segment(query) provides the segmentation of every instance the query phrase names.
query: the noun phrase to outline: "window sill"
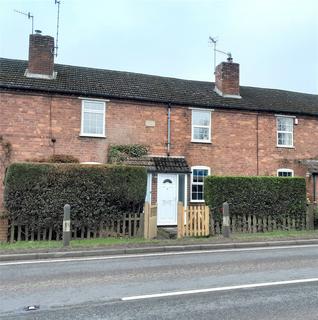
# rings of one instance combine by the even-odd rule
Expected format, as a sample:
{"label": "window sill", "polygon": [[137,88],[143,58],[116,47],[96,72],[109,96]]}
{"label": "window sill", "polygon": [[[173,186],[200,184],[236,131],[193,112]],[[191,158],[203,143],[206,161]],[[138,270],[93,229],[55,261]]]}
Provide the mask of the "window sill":
{"label": "window sill", "polygon": [[190,200],[190,203],[205,203],[205,200]]}
{"label": "window sill", "polygon": [[206,140],[191,140],[192,143],[199,143],[210,144],[213,142]]}
{"label": "window sill", "polygon": [[291,149],[295,149],[295,146],[290,146],[278,145],[275,147],[280,148]]}
{"label": "window sill", "polygon": [[79,137],[82,138],[106,138],[106,135],[94,135],[84,134],[80,134]]}

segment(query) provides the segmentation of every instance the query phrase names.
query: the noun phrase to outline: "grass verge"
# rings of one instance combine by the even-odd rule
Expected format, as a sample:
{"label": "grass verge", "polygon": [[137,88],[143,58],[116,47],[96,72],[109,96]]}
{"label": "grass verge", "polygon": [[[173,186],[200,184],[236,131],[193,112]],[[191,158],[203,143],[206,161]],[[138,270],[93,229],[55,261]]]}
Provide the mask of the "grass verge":
{"label": "grass verge", "polygon": [[[103,246],[124,245],[132,244],[149,243],[157,242],[160,240],[147,240],[140,238],[118,238],[110,237],[108,238],[85,239],[83,240],[72,240],[70,244],[70,248],[87,247],[99,247]],[[63,248],[63,241],[19,241],[21,242],[9,243],[0,243],[0,250],[10,250],[31,249],[46,249]]]}
{"label": "grass verge", "polygon": [[[152,245],[156,244],[159,245],[173,245],[207,243],[234,242],[251,241],[264,241],[290,239],[295,239],[318,238],[318,230],[306,231],[279,231],[260,233],[240,233],[232,234],[230,238],[224,238],[220,236],[189,238],[174,240],[175,239],[155,240],[147,240],[140,238],[115,238],[111,237],[107,238],[102,238],[79,240],[72,240],[71,243],[70,248],[96,248],[118,246]],[[0,251],[9,251],[34,250],[41,249],[48,250],[52,249],[63,248],[63,244],[62,241],[19,241],[21,242],[9,243],[0,243]]]}

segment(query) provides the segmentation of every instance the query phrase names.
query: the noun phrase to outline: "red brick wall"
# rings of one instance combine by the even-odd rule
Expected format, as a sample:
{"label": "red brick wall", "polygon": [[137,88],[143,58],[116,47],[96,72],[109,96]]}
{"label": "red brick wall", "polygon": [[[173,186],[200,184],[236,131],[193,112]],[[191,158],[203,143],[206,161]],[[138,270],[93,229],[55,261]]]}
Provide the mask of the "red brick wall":
{"label": "red brick wall", "polygon": [[[70,154],[82,161],[107,162],[107,145],[116,143],[127,144],[135,143],[148,144],[151,148],[150,153],[154,155],[165,155],[167,140],[167,105],[126,102],[113,100],[106,103],[106,138],[96,138],[80,137],[81,115],[81,100],[76,97],[50,96],[6,93],[0,93],[0,135],[12,143],[13,151],[12,161],[23,161],[27,159],[46,157],[53,154]],[[306,170],[297,163],[297,159],[313,158],[318,156],[318,118],[301,116],[299,120],[299,124],[294,126],[294,142],[295,148],[276,148],[276,119],[274,114],[259,114],[257,131],[257,113],[220,110],[212,111],[212,143],[191,143],[191,109],[184,107],[172,106],[171,115],[171,156],[185,156],[190,166],[201,165],[210,167],[213,175],[258,175],[276,175],[277,168],[289,168],[295,170],[295,175],[305,175]],[[155,127],[145,127],[145,120],[155,120]],[[3,185],[0,183],[0,201],[2,202]],[[257,152],[257,132],[259,149]],[[4,173],[0,173],[2,182]],[[57,139],[54,144],[52,138]]]}
{"label": "red brick wall", "polygon": [[[57,97],[49,97],[38,95],[17,95],[9,93],[1,93],[0,100],[1,115],[0,122],[0,134],[13,144],[13,161],[22,161],[29,159],[44,157],[54,154],[71,154],[83,161],[106,162],[108,145],[117,143],[126,144],[136,143],[147,144],[151,147],[150,153],[156,155],[165,155],[167,139],[167,110],[165,105],[144,104],[116,101],[109,101],[106,105],[106,138],[96,138],[80,137],[81,115],[81,100],[77,98]],[[272,114],[260,114],[258,122],[258,141],[259,147],[257,152],[257,117],[256,113],[218,110],[212,111],[212,143],[191,143],[191,109],[173,106],[171,113],[171,156],[185,156],[190,165],[205,165],[210,167],[213,174],[222,175],[257,175],[257,153],[259,158],[258,165],[260,175],[276,175],[276,169],[288,167],[295,170],[295,174],[304,174],[294,160],[318,157],[318,118],[299,116],[299,124],[294,126],[294,142],[295,148],[280,148],[276,146],[276,117]],[[155,127],[149,127],[145,126],[145,120],[155,120]],[[52,143],[51,138],[55,138],[56,142]]]}
{"label": "red brick wall", "polygon": [[5,218],[1,218],[0,216],[0,242],[6,242],[8,237],[8,220]]}

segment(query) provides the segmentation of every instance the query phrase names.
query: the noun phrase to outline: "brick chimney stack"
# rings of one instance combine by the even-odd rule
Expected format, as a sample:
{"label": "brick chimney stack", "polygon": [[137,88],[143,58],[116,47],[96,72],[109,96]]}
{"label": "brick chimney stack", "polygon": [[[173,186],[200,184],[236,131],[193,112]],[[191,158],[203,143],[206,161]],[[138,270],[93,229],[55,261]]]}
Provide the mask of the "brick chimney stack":
{"label": "brick chimney stack", "polygon": [[56,73],[54,71],[54,38],[50,36],[40,34],[42,32],[37,30],[35,34],[31,34],[29,38],[29,55],[28,68],[25,74],[28,77],[34,78],[49,79],[53,79],[56,77]]}
{"label": "brick chimney stack", "polygon": [[216,67],[215,74],[215,91],[220,95],[224,97],[231,98],[241,98],[240,94],[239,73],[239,64],[230,61],[226,62],[222,62]]}

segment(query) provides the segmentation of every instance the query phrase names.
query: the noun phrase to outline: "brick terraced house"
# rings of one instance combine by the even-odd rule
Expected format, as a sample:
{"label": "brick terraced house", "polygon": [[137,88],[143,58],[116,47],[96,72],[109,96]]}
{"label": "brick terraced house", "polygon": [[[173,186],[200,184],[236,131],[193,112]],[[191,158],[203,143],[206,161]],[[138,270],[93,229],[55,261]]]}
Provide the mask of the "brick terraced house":
{"label": "brick terraced house", "polygon": [[[147,198],[158,203],[158,225],[176,225],[177,201],[187,202],[203,202],[203,177],[207,175],[240,175],[301,176],[306,177],[309,197],[313,201],[318,200],[318,95],[299,93],[273,89],[239,86],[239,64],[229,61],[220,63],[216,68],[215,82],[193,81],[134,73],[54,64],[54,38],[39,34],[30,35],[29,61],[25,61],[1,58],[0,64],[0,136],[12,144],[12,161],[22,161],[33,158],[41,158],[56,154],[71,154],[83,162],[107,163],[107,149],[110,144],[145,144],[150,146],[150,156],[140,159],[130,159],[128,163],[146,166],[148,170]],[[3,184],[0,188],[0,203],[3,198]],[[1,182],[4,176],[3,165],[0,169]]]}

